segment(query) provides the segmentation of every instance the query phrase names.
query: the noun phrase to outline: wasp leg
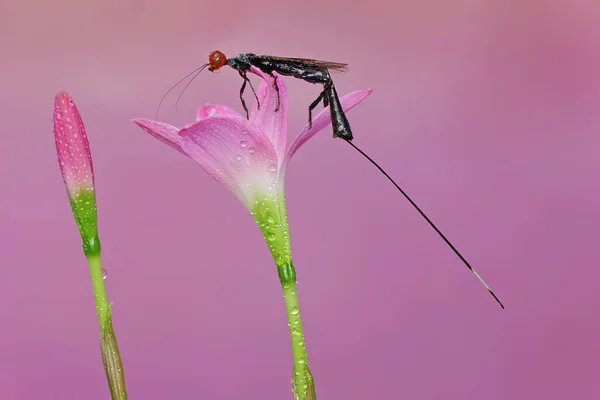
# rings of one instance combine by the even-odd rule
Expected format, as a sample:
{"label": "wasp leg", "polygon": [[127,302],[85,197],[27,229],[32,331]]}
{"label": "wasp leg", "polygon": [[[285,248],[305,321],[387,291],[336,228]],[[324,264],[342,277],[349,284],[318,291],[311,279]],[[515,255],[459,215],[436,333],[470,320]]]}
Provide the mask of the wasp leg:
{"label": "wasp leg", "polygon": [[247,107],[243,96],[246,85],[249,80],[246,75],[245,72],[239,71],[238,71],[240,76],[243,78],[243,83],[240,90],[239,96],[244,110],[245,110],[247,117],[248,120],[249,118],[249,112]]}
{"label": "wasp leg", "polygon": [[274,77],[274,86],[277,93],[277,105],[274,111],[276,112],[279,111],[280,105],[280,95],[279,88],[277,82],[277,78],[276,76],[272,76]]}
{"label": "wasp leg", "polygon": [[321,100],[323,101],[324,108],[325,106],[326,108],[329,104],[328,91],[332,85],[331,81],[324,84],[324,89],[313,103],[310,104],[309,109],[309,128],[312,128],[312,112],[318,105]]}
{"label": "wasp leg", "polygon": [[280,106],[280,95],[279,88],[277,82],[277,76],[276,76],[270,71],[262,71],[264,72],[268,75],[274,79],[274,81],[273,85],[277,93],[277,105],[274,111],[276,112],[279,110]]}

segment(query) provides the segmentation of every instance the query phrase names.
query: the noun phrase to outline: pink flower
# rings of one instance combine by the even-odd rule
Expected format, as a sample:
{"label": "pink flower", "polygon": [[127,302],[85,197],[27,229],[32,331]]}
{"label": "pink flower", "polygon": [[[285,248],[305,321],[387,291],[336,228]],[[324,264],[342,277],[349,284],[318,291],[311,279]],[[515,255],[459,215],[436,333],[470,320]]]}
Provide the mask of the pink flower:
{"label": "pink flower", "polygon": [[[306,126],[287,149],[287,112],[288,100],[286,87],[283,78],[277,78],[280,95],[280,108],[276,113],[277,94],[273,86],[273,79],[258,69],[252,68],[251,72],[261,77],[263,81],[256,92],[260,103],[260,111],[254,101],[249,119],[225,106],[209,104],[198,108],[196,121],[183,128],[178,128],[165,123],[136,117],[133,121],[148,133],[197,162],[206,173],[229,188],[249,210],[257,222],[278,265],[291,261],[287,228],[284,194],[284,176],[289,160],[303,144],[331,123],[330,111],[326,108],[313,118],[312,127]],[[344,111],[348,111],[367,97],[372,89],[353,91],[340,99]]]}
{"label": "pink flower", "polygon": [[[226,186],[252,211],[254,202],[268,193],[277,193],[282,190],[285,172],[288,162],[298,149],[312,137],[331,123],[330,115],[328,109],[322,110],[313,120],[312,128],[306,126],[287,149],[287,109],[288,101],[286,87],[283,79],[277,79],[281,98],[281,106],[278,112],[274,112],[277,102],[277,94],[273,87],[273,79],[254,67],[251,71],[263,79],[257,93],[260,103],[260,111],[255,102],[252,107],[249,120],[240,114],[225,106],[209,104],[198,108],[196,122],[181,129],[162,122],[139,118],[133,120],[137,125],[156,138],[193,159],[212,177]],[[352,92],[341,98],[343,108],[346,112],[357,105],[371,93],[371,89]]]}
{"label": "pink flower", "polygon": [[90,149],[83,122],[78,110],[71,97],[65,92],[61,90],[55,98],[53,117],[54,125],[54,135],[59,164],[62,175],[67,191],[74,217],[83,240],[83,245],[86,255],[97,254],[101,250],[97,234],[97,217],[93,167]]}
{"label": "pink flower", "polygon": [[[312,137],[332,122],[327,107],[314,117],[312,127],[306,126],[287,149],[287,112],[288,100],[286,87],[283,79],[277,78],[280,95],[280,108],[276,113],[277,94],[273,86],[273,79],[258,69],[252,68],[251,72],[261,77],[263,81],[256,92],[260,103],[260,111],[255,101],[252,107],[249,120],[226,106],[209,104],[198,108],[196,121],[183,128],[178,128],[165,123],[136,117],[133,121],[148,133],[197,162],[206,173],[229,188],[249,210],[260,227],[278,266],[291,261],[287,228],[284,194],[284,175],[289,161],[298,149]],[[372,92],[368,89],[351,92],[340,99],[344,111],[348,111],[362,101]]]}

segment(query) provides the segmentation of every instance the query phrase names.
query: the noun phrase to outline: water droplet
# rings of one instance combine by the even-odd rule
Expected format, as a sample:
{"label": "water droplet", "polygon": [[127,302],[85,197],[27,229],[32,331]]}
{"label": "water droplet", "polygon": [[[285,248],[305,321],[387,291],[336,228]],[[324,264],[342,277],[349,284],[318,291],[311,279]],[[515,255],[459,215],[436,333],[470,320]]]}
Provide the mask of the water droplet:
{"label": "water droplet", "polygon": [[240,145],[243,149],[244,148],[247,146],[247,141],[240,141]]}
{"label": "water droplet", "polygon": [[236,157],[236,158],[238,161],[242,160],[242,155],[240,154],[239,153]]}
{"label": "water droplet", "polygon": [[269,171],[274,172],[277,170],[276,166],[274,164],[270,164],[269,167]]}
{"label": "water droplet", "polygon": [[256,151],[255,150],[253,147],[249,147],[248,150],[249,153],[252,154]]}
{"label": "water droplet", "polygon": [[102,271],[102,277],[104,281],[107,277],[107,273],[106,269],[103,268]]}
{"label": "water droplet", "polygon": [[298,308],[294,308],[291,310],[291,314],[294,315],[298,315],[299,311]]}

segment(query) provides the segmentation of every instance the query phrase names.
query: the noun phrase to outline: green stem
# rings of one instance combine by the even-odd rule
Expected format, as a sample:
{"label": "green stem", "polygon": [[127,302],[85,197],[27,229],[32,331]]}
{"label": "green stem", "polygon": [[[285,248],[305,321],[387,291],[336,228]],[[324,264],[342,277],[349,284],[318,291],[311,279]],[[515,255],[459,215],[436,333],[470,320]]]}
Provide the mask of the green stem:
{"label": "green stem", "polygon": [[127,400],[128,396],[126,390],[122,361],[113,328],[109,310],[109,315],[104,329],[101,333],[101,349],[103,362],[107,380],[109,385],[112,400]]}
{"label": "green stem", "polygon": [[98,320],[100,328],[101,348],[102,357],[109,389],[113,400],[127,400],[127,394],[125,386],[124,370],[112,324],[111,311],[111,306],[108,302],[105,289],[103,272],[100,257],[99,250],[98,252],[87,256]]}
{"label": "green stem", "polygon": [[296,283],[296,273],[293,265],[289,263],[278,268],[285,302],[292,347],[293,362],[294,364],[292,381],[292,385],[295,398],[300,400],[311,399],[315,399],[313,379],[308,366],[306,347],[299,308]]}
{"label": "green stem", "polygon": [[290,238],[282,182],[278,192],[268,194],[258,193],[249,209],[260,229],[276,264],[279,278],[283,291],[291,340],[293,360],[292,386],[295,400],[315,400],[314,382],[310,371],[308,367],[306,349],[299,308],[296,284],[296,272],[292,262]]}
{"label": "green stem", "polygon": [[97,254],[88,256],[88,263],[96,308],[97,315],[101,333],[110,317],[110,309],[106,294],[100,256],[101,255]]}

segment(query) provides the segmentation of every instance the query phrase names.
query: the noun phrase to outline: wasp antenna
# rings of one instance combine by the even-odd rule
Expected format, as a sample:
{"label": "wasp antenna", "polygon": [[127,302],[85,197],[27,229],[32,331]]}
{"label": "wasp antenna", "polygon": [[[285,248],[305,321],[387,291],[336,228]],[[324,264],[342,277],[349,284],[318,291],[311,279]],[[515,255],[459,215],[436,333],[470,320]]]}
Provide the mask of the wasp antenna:
{"label": "wasp antenna", "polygon": [[401,193],[411,204],[428,223],[453,251],[466,266],[477,278],[501,307],[503,309],[505,308],[503,304],[496,295],[469,263],[438,228],[417,205],[399,185],[386,173],[384,169],[362,150],[349,140],[343,139],[357,151],[374,165]]}
{"label": "wasp antenna", "polygon": [[197,76],[199,75],[208,64],[206,64],[196,70],[198,72],[196,72],[185,86],[184,88],[178,97],[176,101],[176,110],[177,110],[179,102],[184,93]]}
{"label": "wasp antenna", "polygon": [[[186,86],[183,91],[188,87],[191,82],[202,70],[208,66],[208,63],[197,68],[191,72],[181,79],[170,88],[162,97],[157,107],[156,114],[156,119],[158,119],[158,115],[161,105],[168,94],[172,91],[180,84],[185,80],[191,76],[194,75],[190,81]],[[183,93],[184,92],[182,92],[178,98],[179,101],[179,99]]]}

